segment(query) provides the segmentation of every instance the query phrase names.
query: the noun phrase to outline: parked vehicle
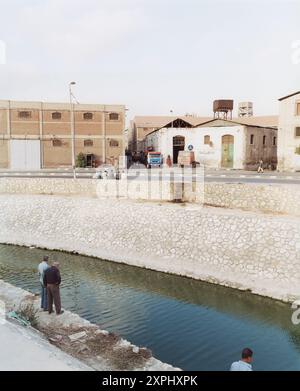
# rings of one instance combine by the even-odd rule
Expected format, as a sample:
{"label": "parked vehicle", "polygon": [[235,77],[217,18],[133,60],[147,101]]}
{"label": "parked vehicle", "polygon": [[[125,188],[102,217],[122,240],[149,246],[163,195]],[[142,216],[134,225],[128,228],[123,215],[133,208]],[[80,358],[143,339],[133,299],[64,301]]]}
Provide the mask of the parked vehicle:
{"label": "parked vehicle", "polygon": [[97,168],[96,172],[93,177],[95,179],[117,179],[118,174],[114,166],[109,164],[104,164]]}
{"label": "parked vehicle", "polygon": [[159,152],[148,152],[147,159],[147,168],[157,167],[161,167],[161,166],[163,163],[163,157],[161,153]]}

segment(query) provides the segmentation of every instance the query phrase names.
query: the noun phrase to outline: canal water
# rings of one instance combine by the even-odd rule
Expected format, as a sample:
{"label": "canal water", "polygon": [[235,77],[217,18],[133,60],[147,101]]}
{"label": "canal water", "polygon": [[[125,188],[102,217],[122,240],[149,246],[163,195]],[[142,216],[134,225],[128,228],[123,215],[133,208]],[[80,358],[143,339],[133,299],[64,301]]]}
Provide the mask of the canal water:
{"label": "canal water", "polygon": [[242,348],[249,347],[254,350],[254,370],[300,370],[300,325],[296,326],[291,323],[292,310],[290,305],[253,295],[252,294],[188,279],[77,255],[11,246],[0,245],[0,278],[17,286],[33,292],[39,292],[39,285],[36,268],[43,255],[49,255],[51,259],[61,263],[62,285],[62,301],[64,307],[97,324],[107,330],[116,332],[136,345],[149,347],[158,359],[186,370],[228,370],[232,362],[238,359]]}

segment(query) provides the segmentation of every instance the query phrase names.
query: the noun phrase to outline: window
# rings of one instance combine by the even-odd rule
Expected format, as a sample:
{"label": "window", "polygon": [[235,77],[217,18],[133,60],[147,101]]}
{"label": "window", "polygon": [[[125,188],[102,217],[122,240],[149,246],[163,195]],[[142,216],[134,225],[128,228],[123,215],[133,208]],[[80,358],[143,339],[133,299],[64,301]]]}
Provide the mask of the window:
{"label": "window", "polygon": [[93,147],[93,140],[87,139],[89,140],[84,140],[84,147]]}
{"label": "window", "polygon": [[263,145],[266,145],[266,136],[264,134],[263,139]]}
{"label": "window", "polygon": [[277,144],[277,138],[275,135],[273,138],[273,146],[276,146]]}
{"label": "window", "polygon": [[62,114],[59,112],[53,112],[52,115],[52,119],[55,120],[60,120],[62,118]]}
{"label": "window", "polygon": [[18,117],[20,118],[27,119],[32,117],[32,112],[30,111],[21,111],[18,113]]}
{"label": "window", "polygon": [[110,140],[110,144],[109,142],[110,147],[119,147],[119,142],[116,140]]}
{"label": "window", "polygon": [[83,114],[84,121],[85,120],[93,120],[93,113],[89,112],[87,112]]}
{"label": "window", "polygon": [[117,113],[110,113],[109,116],[109,120],[117,120],[115,121],[119,120],[119,114]]}
{"label": "window", "polygon": [[251,134],[250,139],[250,145],[253,145],[254,143],[254,136],[255,135]]}
{"label": "window", "polygon": [[300,116],[300,102],[296,103],[296,115],[299,116]]}
{"label": "window", "polygon": [[55,147],[61,147],[62,145],[62,141],[58,139],[54,139],[53,141],[52,139],[52,146]]}
{"label": "window", "polygon": [[204,138],[204,143],[205,145],[209,145],[210,143],[210,136],[209,135],[205,135]]}
{"label": "window", "polygon": [[300,137],[300,127],[296,127],[295,130],[295,137]]}
{"label": "window", "polygon": [[177,136],[173,137],[173,146],[183,146],[184,148],[185,144],[185,137],[181,136]]}

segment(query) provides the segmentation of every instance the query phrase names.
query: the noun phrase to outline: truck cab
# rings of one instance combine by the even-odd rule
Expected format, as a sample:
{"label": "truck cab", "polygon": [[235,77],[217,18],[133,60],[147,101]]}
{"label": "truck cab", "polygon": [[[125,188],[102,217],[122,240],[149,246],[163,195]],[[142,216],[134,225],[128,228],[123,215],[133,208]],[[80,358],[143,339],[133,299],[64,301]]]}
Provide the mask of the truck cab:
{"label": "truck cab", "polygon": [[163,162],[163,158],[161,153],[159,152],[148,152],[147,159],[147,168],[157,167],[161,167],[161,166]]}

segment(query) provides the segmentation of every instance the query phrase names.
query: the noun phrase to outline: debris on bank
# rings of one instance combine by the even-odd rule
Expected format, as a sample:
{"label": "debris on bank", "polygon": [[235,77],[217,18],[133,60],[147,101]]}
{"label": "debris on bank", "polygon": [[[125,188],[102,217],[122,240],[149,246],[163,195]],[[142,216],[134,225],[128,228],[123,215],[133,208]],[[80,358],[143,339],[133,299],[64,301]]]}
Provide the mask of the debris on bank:
{"label": "debris on bank", "polygon": [[[126,370],[161,371],[180,370],[162,362],[154,358],[150,350],[146,348],[140,348],[123,339],[116,334],[103,330],[97,325],[93,324],[77,315],[69,311],[65,311],[62,315],[49,314],[39,309],[39,297],[0,280],[0,298],[6,305],[6,313],[17,320],[23,319],[24,323],[27,321],[26,314],[35,314],[35,323],[33,326],[43,334],[48,339],[50,343],[94,369],[100,371],[105,370],[110,371],[119,370],[128,371]],[[19,312],[25,308],[27,312]]]}

